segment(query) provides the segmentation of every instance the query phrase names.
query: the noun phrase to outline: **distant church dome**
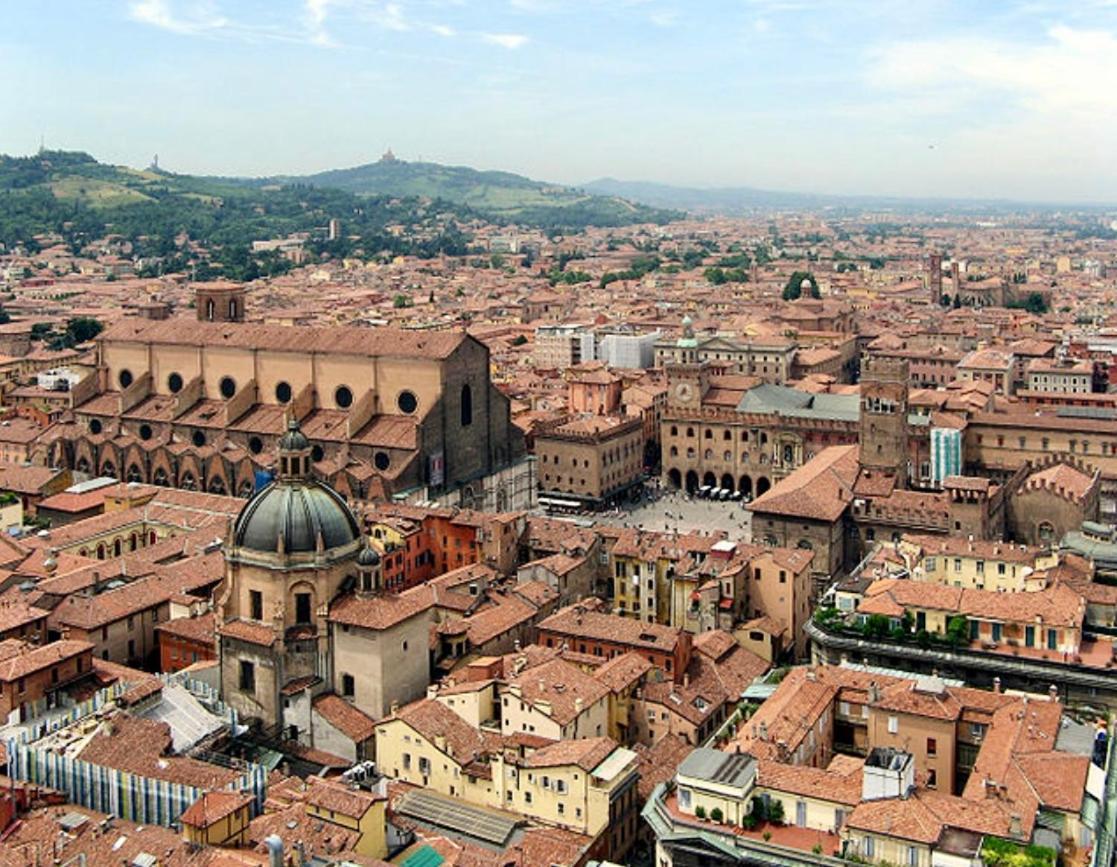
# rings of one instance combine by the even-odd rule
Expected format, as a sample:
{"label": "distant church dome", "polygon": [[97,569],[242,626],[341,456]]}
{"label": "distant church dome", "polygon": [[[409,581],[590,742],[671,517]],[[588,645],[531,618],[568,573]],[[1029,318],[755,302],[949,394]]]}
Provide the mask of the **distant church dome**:
{"label": "distant church dome", "polygon": [[379,565],[381,561],[380,555],[374,548],[366,545],[360,552],[357,559],[357,565],[365,567],[374,567]]}
{"label": "distant church dome", "polygon": [[318,550],[319,537],[325,550],[346,547],[360,538],[359,522],[340,494],[313,477],[311,469],[310,443],[293,419],[287,432],[279,439],[279,472],[276,479],[253,496],[242,510],[235,523],[233,541],[235,547],[266,553],[312,553]]}

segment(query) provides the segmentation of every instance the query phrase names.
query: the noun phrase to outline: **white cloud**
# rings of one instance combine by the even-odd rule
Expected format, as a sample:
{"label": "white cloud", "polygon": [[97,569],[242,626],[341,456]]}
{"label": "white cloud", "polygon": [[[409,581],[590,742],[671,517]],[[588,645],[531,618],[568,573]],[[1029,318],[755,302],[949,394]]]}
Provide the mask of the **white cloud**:
{"label": "white cloud", "polygon": [[138,22],[176,33],[189,35],[218,30],[227,26],[229,21],[217,12],[209,2],[197,2],[177,10],[173,8],[169,0],[135,0],[128,7],[129,17]]}
{"label": "white cloud", "polygon": [[509,6],[516,11],[532,13],[539,13],[552,11],[555,5],[547,0],[510,0]]}
{"label": "white cloud", "polygon": [[1049,29],[1038,42],[961,36],[894,43],[873,53],[866,71],[869,85],[891,98],[880,105],[877,117],[905,123],[912,135],[922,134],[939,143],[935,151],[935,168],[946,181],[969,177],[973,193],[998,191],[1020,197],[1031,194],[1051,199],[1111,199],[1117,191],[1112,179],[1111,153],[1117,145],[1117,106],[1111,97],[1112,82],[1117,80],[1117,34],[1058,25]]}
{"label": "white cloud", "polygon": [[1023,109],[1043,116],[1064,116],[1068,113],[1117,119],[1117,106],[1112,99],[1112,82],[1117,81],[1117,38],[1113,33],[1056,26],[1047,31],[1047,39],[1039,45],[963,37],[895,43],[878,52],[869,68],[870,81],[880,87],[899,91],[968,93],[974,98],[1007,96],[1016,99]]}
{"label": "white cloud", "polygon": [[506,33],[483,33],[481,36],[482,40],[488,43],[512,50],[518,49],[527,43],[529,39],[526,35]]}
{"label": "white cloud", "polygon": [[332,46],[333,42],[325,27],[331,0],[305,0],[305,12],[310,40],[313,44],[321,46]]}
{"label": "white cloud", "polygon": [[649,19],[654,26],[665,28],[673,27],[677,22],[679,18],[679,13],[674,10],[660,10],[650,14]]}
{"label": "white cloud", "polygon": [[364,8],[360,14],[363,19],[385,29],[401,32],[412,29],[400,4],[388,2],[372,4]]}
{"label": "white cloud", "polygon": [[456,31],[452,28],[448,26],[439,24],[430,24],[430,30],[437,35],[448,38],[456,35]]}

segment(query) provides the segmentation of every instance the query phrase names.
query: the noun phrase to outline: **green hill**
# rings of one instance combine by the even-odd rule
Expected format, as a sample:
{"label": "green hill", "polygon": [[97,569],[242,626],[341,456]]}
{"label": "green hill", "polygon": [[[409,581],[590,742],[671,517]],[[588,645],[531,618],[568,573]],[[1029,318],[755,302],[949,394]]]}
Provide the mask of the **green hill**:
{"label": "green hill", "polygon": [[[343,222],[346,239],[329,252],[347,256],[355,246],[367,253],[466,253],[468,240],[457,231],[456,223],[481,218],[496,222],[512,222],[553,230],[575,231],[591,225],[616,226],[645,222],[663,222],[680,216],[679,212],[649,208],[615,196],[592,195],[572,188],[550,185],[507,173],[393,160],[302,177],[236,178],[191,176],[154,169],[141,170],[105,164],[84,152],[48,151],[25,157],[0,156],[0,245],[31,244],[35,235],[58,234],[73,246],[111,232],[135,241],[141,255],[168,257],[175,253],[174,239],[184,234],[205,246],[249,246],[250,241],[319,230],[335,217]],[[386,231],[387,226],[401,224],[411,230],[402,235]]]}
{"label": "green hill", "polygon": [[[311,253],[334,255],[407,253],[421,255],[468,253],[468,239],[457,228],[457,223],[477,217],[467,206],[414,198],[360,197],[340,190],[296,184],[263,184],[232,179],[201,177],[107,165],[82,152],[47,151],[30,157],[0,156],[0,243],[7,247],[20,243],[34,250],[36,235],[57,235],[76,251],[91,240],[115,233],[132,242],[134,257],[152,262],[157,274],[199,267],[206,276],[212,271],[240,280],[290,267],[281,257],[249,254],[251,242],[302,232],[311,234]],[[324,228],[333,217],[341,220],[345,237],[332,243],[324,241]],[[208,251],[200,256],[181,243],[184,236]],[[406,226],[404,234],[388,231],[388,226]]]}
{"label": "green hill", "polygon": [[644,222],[662,223],[683,216],[679,211],[648,207],[617,196],[592,194],[579,189],[537,181],[512,173],[497,171],[481,171],[467,167],[386,158],[374,163],[304,176],[273,179],[282,182],[295,182],[342,190],[359,195],[417,196],[444,200],[464,205],[494,220],[515,222],[550,228],[581,228],[587,226],[618,226]]}

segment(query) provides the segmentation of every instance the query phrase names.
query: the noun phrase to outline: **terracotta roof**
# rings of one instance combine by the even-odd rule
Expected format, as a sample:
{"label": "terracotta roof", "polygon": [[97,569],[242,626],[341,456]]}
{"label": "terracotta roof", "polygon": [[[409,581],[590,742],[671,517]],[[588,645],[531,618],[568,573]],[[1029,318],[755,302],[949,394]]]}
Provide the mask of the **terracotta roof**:
{"label": "terracotta roof", "polygon": [[270,647],[277,639],[277,635],[273,627],[245,620],[232,620],[221,625],[217,630],[220,635],[263,646]]}
{"label": "terracotta roof", "polygon": [[425,585],[410,589],[398,594],[387,593],[376,596],[346,595],[334,601],[330,608],[329,619],[336,623],[376,630],[385,630],[427,611],[433,602],[431,591]]}
{"label": "terracotta roof", "polygon": [[207,612],[194,617],[180,617],[156,625],[156,631],[165,634],[212,646],[216,645],[215,615],[211,612]]}
{"label": "terracotta roof", "polygon": [[738,645],[733,636],[723,630],[718,629],[701,633],[695,637],[693,644],[695,650],[704,654],[714,661],[719,660],[731,650]]}
{"label": "terracotta roof", "polygon": [[207,789],[224,789],[238,780],[240,776],[235,771],[195,759],[170,755],[172,740],[168,724],[117,712],[77,755],[81,760],[130,773]]}
{"label": "terracotta roof", "polygon": [[673,777],[679,764],[689,755],[694,747],[680,734],[669,733],[658,739],[651,747],[639,742],[634,748],[637,754],[639,771],[638,792],[641,800],[647,800],[656,786],[667,781]]}
{"label": "terracotta roof", "polygon": [[854,829],[929,845],[936,842],[947,826],[1010,839],[1011,815],[1004,805],[994,800],[978,801],[918,788],[910,797],[867,801],[858,805],[847,818],[847,827]]}
{"label": "terracotta roof", "polygon": [[833,761],[830,768],[824,769],[801,765],[794,765],[768,760],[758,760],[756,785],[783,792],[854,806],[860,803],[862,794],[862,762],[856,762],[856,767],[834,767]]}
{"label": "terracotta roof", "polygon": [[631,686],[652,669],[652,664],[637,652],[630,651],[614,657],[602,664],[594,671],[592,676],[605,685],[613,692],[618,692]]}
{"label": "terracotta roof", "polygon": [[574,665],[562,659],[554,659],[529,669],[507,681],[508,688],[518,688],[524,702],[529,705],[544,701],[549,704],[550,711],[547,715],[560,725],[566,725],[609,694],[609,688]]}
{"label": "terracotta roof", "polygon": [[1059,583],[1039,591],[1011,593],[953,587],[915,580],[890,578],[874,581],[865,591],[865,597],[857,608],[860,613],[900,616],[909,608],[922,608],[956,613],[978,619],[1022,623],[1031,623],[1080,628],[1085,617],[1086,599],[1068,584]]}
{"label": "terracotta roof", "polygon": [[755,513],[770,514],[830,522],[837,520],[843,513],[853,497],[853,486],[858,472],[858,450],[856,446],[833,446],[823,450],[807,463],[794,471],[748,505],[748,509]]}
{"label": "terracotta roof", "polygon": [[220,790],[206,792],[185,810],[180,817],[181,822],[201,828],[206,828],[253,802],[253,797],[248,793]]}
{"label": "terracotta roof", "polygon": [[98,342],[132,342],[189,346],[229,347],[256,350],[374,357],[385,356],[439,359],[448,358],[464,341],[474,339],[459,331],[421,331],[390,328],[270,326],[266,325],[193,322],[186,328],[177,318],[160,321],[126,319],[106,329],[98,338]]}
{"label": "terracotta roof", "polygon": [[374,736],[376,721],[353,705],[336,694],[329,693],[318,696],[313,702],[313,709],[331,725],[356,743],[363,742]]}
{"label": "terracotta roof", "polygon": [[62,471],[47,467],[0,464],[0,490],[33,495],[39,494],[45,486],[60,475]]}
{"label": "terracotta roof", "polygon": [[539,623],[539,629],[576,638],[594,639],[626,645],[641,649],[650,649],[668,653],[673,653],[680,640],[681,630],[672,627],[651,623],[642,623],[632,618],[589,610],[581,603],[563,609]]}
{"label": "terracotta roof", "polygon": [[1033,473],[1025,481],[1025,487],[1030,490],[1047,489],[1055,491],[1066,498],[1080,503],[1095,485],[1095,477],[1085,473],[1076,468],[1063,463],[1058,463]]}
{"label": "terracotta roof", "polygon": [[69,640],[60,640],[36,647],[19,642],[20,646],[15,654],[11,655],[9,647],[5,646],[3,659],[0,663],[0,682],[10,683],[33,673],[50,667],[78,655],[92,651],[93,645],[87,641]]}
{"label": "terracotta roof", "polygon": [[589,773],[617,749],[617,745],[610,737],[595,737],[564,740],[556,742],[536,750],[527,757],[524,763],[526,767],[541,768],[569,765],[576,765]]}
{"label": "terracotta roof", "polygon": [[379,798],[373,793],[317,777],[312,776],[307,779],[307,791],[306,800],[309,805],[348,817],[360,819],[376,802]]}
{"label": "terracotta roof", "polygon": [[0,633],[5,633],[31,623],[45,619],[50,614],[46,610],[30,605],[19,599],[9,598],[0,599]]}
{"label": "terracotta roof", "polygon": [[436,700],[422,699],[397,710],[389,719],[401,720],[437,747],[439,739],[445,739],[446,752],[460,764],[465,764],[477,758],[483,750],[483,742],[479,733],[454,712]]}

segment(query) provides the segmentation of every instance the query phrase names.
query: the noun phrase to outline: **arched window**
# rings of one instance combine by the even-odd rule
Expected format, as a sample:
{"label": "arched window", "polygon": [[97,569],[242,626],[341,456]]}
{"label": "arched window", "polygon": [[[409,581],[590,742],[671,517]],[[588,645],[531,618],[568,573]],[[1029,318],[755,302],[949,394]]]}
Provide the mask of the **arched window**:
{"label": "arched window", "polygon": [[473,411],[471,386],[467,383],[462,386],[460,402],[461,426],[466,428],[472,424]]}
{"label": "arched window", "polygon": [[229,319],[234,320],[237,318],[237,304],[235,299],[231,299],[229,302]]}
{"label": "arched window", "polygon": [[215,304],[213,299],[207,299],[206,304],[206,319],[209,321],[213,321],[215,314]]}

